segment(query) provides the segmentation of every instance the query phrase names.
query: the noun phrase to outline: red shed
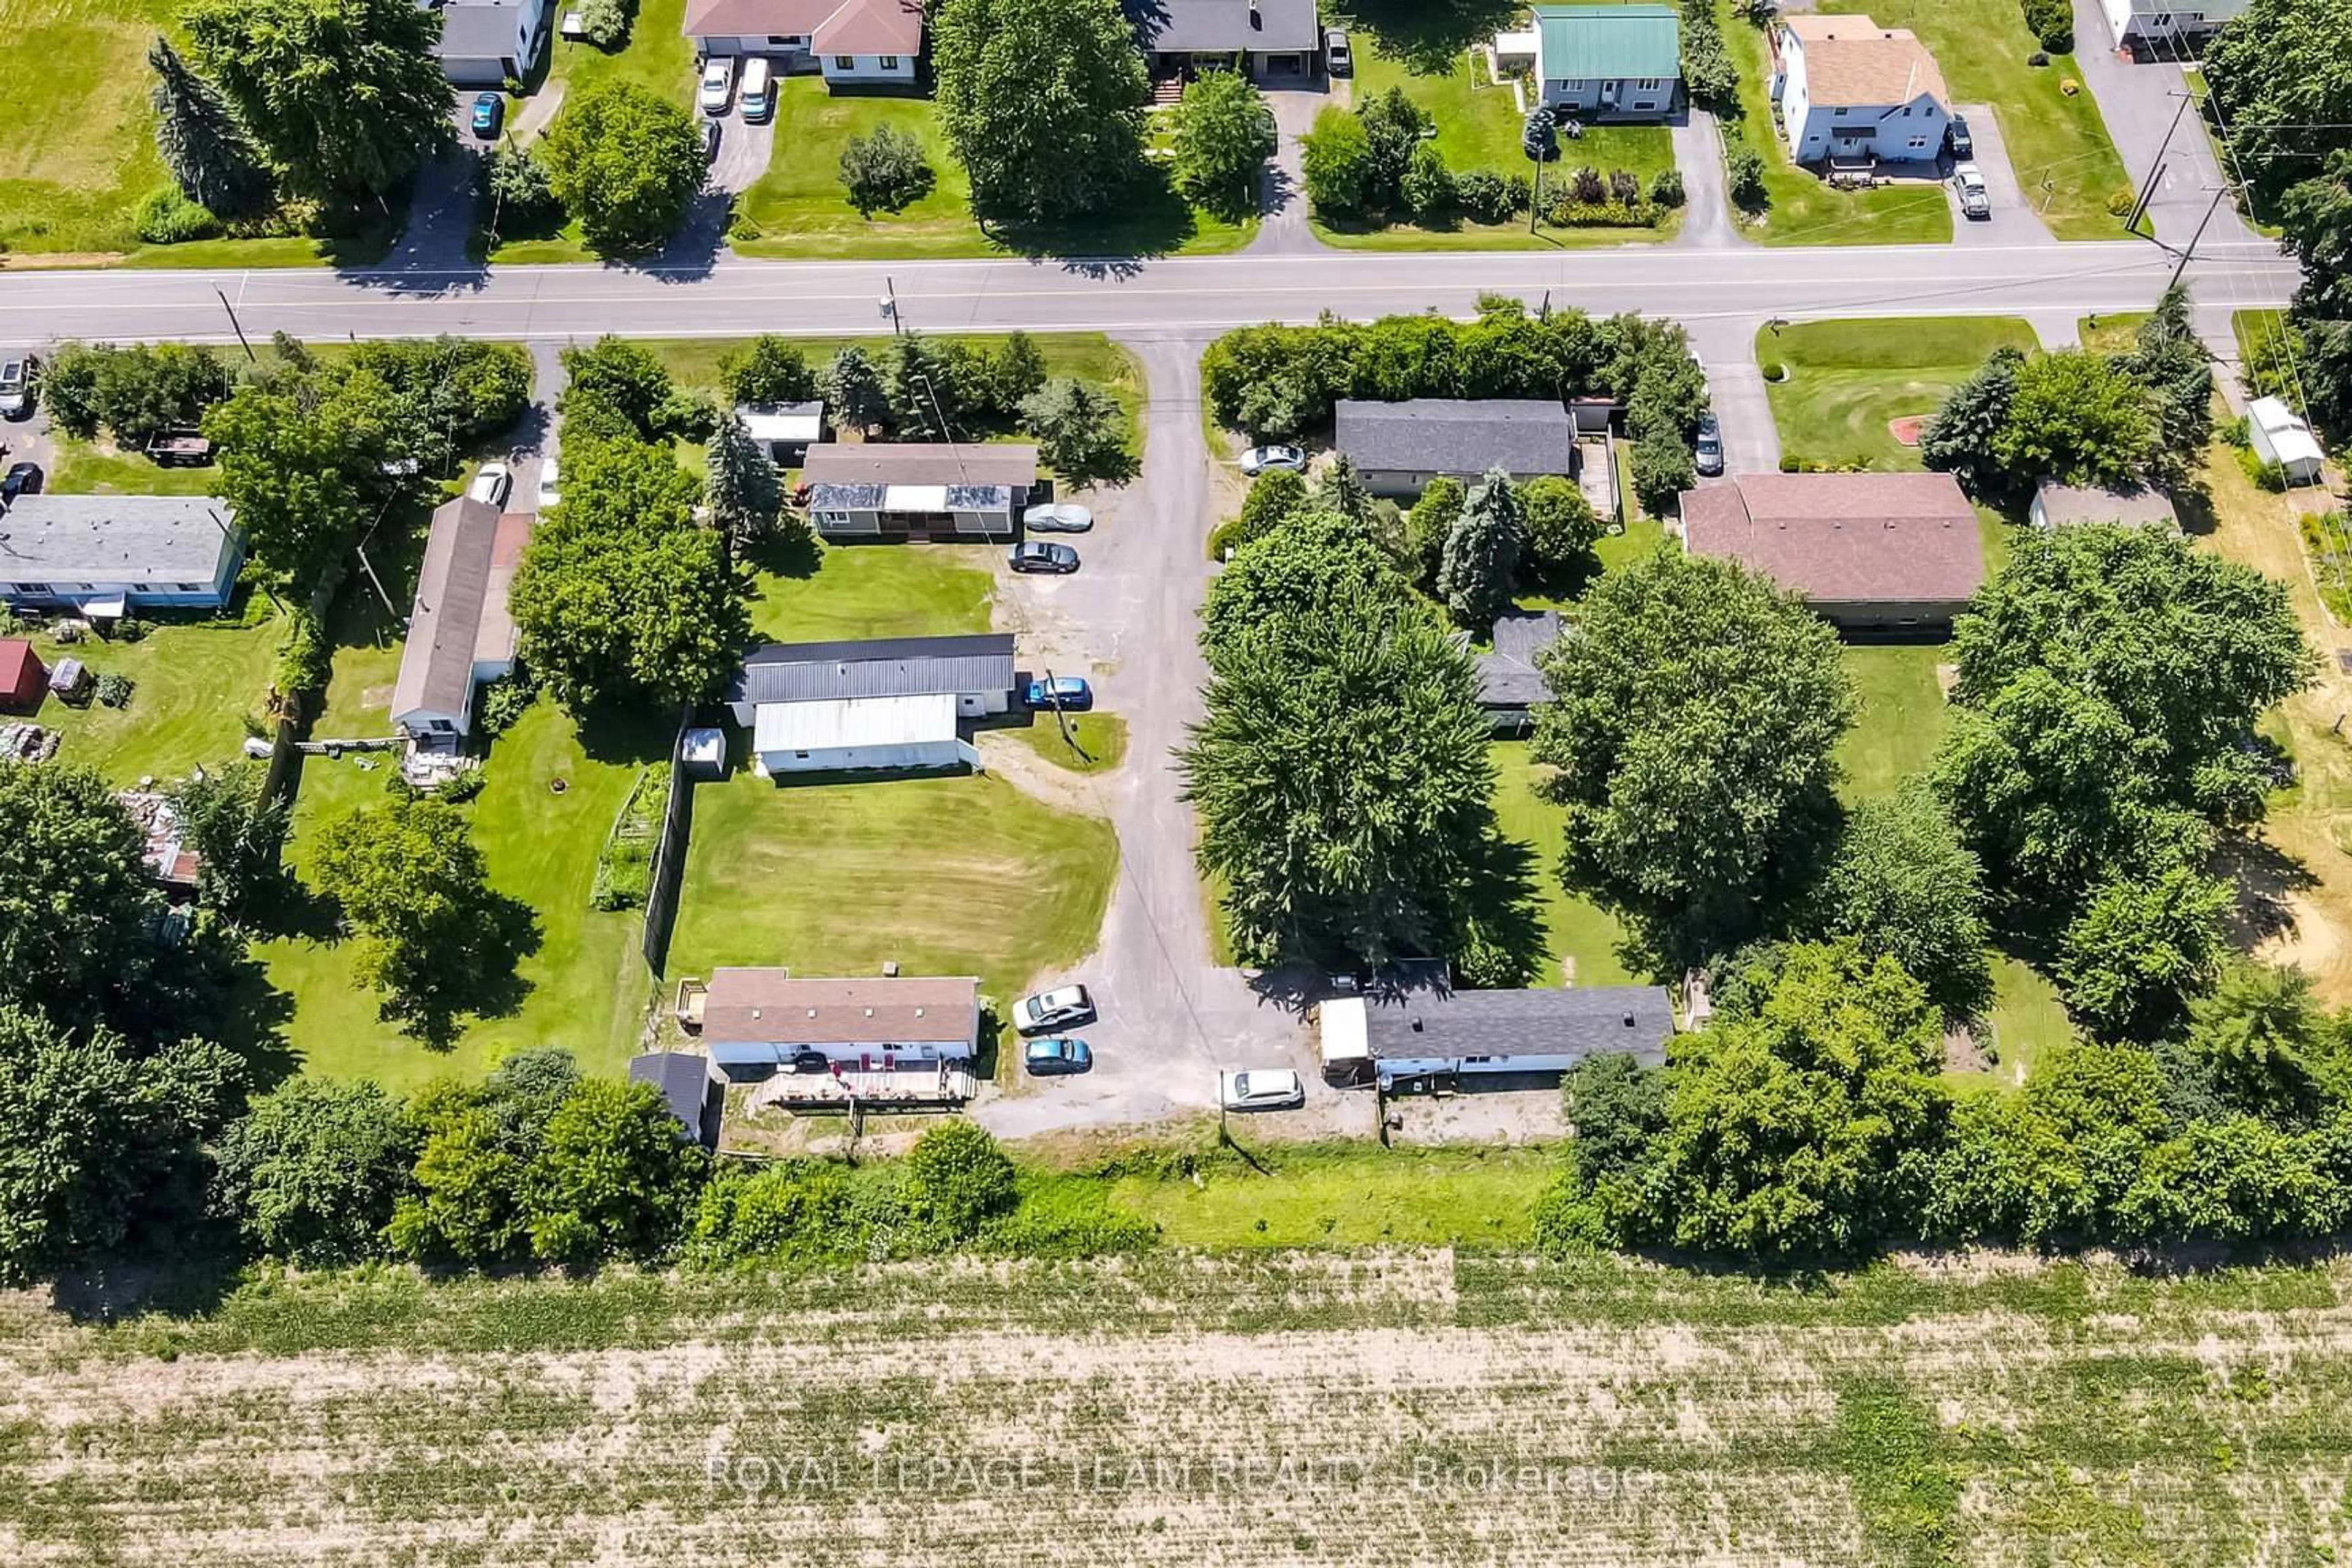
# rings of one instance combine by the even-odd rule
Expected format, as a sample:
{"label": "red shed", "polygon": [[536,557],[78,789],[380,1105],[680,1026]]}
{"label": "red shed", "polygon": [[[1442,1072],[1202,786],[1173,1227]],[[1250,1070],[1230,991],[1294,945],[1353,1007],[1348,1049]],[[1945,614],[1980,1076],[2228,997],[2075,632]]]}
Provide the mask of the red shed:
{"label": "red shed", "polygon": [[22,638],[0,639],[0,710],[32,712],[37,710],[47,690],[47,670],[28,642]]}

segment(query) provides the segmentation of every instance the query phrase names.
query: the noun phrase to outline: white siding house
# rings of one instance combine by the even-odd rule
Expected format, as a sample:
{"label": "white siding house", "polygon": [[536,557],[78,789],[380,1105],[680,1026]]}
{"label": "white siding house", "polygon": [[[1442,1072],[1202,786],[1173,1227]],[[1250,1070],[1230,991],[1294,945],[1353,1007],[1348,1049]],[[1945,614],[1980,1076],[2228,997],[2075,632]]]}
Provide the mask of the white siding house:
{"label": "white siding house", "polygon": [[1673,6],[1655,4],[1539,5],[1534,8],[1536,49],[1535,70],[1543,103],[1581,117],[1611,120],[1666,119],[1676,110],[1681,91],[1678,16]]}
{"label": "white siding house", "polygon": [[1801,164],[1868,162],[1929,163],[1938,158],[1951,116],[1950,97],[1935,59],[1908,29],[1881,28],[1868,17],[1798,14],[1780,18],[1776,35],[1780,61],[1774,85],[1791,159]]}
{"label": "white siding house", "polygon": [[511,672],[517,637],[508,609],[508,588],[533,520],[530,513],[501,513],[497,506],[461,496],[436,509],[391,703],[394,724],[414,739],[451,744],[470,731],[471,706],[478,686]]}
{"label": "white siding house", "polygon": [[2142,43],[2151,46],[2155,58],[2178,58],[2168,52],[2175,47],[2198,46],[2247,8],[2248,0],[2190,0],[2186,5],[2175,5],[2168,0],[2102,0],[2115,46],[2119,47]]}
{"label": "white siding house", "polygon": [[924,41],[920,0],[689,0],[682,27],[702,56],[768,56],[784,71],[818,71],[830,86],[912,87]]}
{"label": "white siding house", "polygon": [[1490,991],[1457,990],[1442,985],[1411,984],[1327,1000],[1318,1005],[1318,1050],[1325,1079],[1341,1086],[1392,1085],[1417,1079],[1523,1074],[1559,1075],[1595,1056],[1624,1053],[1649,1066],[1662,1065],[1675,1026],[1669,994],[1658,986],[1577,987]]}
{"label": "white siding house", "polygon": [[887,1071],[967,1061],[976,1053],[980,1028],[978,982],[972,977],[896,976],[867,978],[794,978],[782,967],[715,968],[700,998],[695,1022],[713,1066],[730,1082],[760,1081],[793,1066],[803,1052],[819,1053],[837,1069]]}
{"label": "white siding house", "polygon": [[795,773],[918,769],[980,764],[977,752],[961,735],[958,722],[1007,711],[1015,678],[1013,637],[1003,633],[971,636],[765,646],[751,652],[726,697],[736,725],[750,731],[753,771],[763,777]]}

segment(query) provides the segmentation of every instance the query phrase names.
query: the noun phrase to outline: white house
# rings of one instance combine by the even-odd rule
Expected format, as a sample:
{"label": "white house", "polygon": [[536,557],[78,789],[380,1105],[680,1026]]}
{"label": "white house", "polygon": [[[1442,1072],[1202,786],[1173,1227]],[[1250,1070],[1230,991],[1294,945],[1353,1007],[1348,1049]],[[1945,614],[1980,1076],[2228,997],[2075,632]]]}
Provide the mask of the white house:
{"label": "white house", "polygon": [[817,532],[827,539],[860,541],[946,538],[1010,540],[1016,518],[1036,479],[1037,450],[1034,446],[1012,444],[825,443],[808,450],[801,470],[808,513]]}
{"label": "white house", "polygon": [[508,589],[533,520],[530,513],[503,514],[492,504],[460,496],[435,510],[392,701],[392,721],[414,739],[451,744],[470,731],[471,705],[478,686],[511,671],[517,636],[508,611]]}
{"label": "white house", "polygon": [[0,514],[0,602],[28,606],[69,606],[96,618],[119,617],[136,608],[217,609],[229,600],[243,557],[243,542],[228,506],[205,497],[88,496],[37,493],[20,496]]}
{"label": "white house", "polygon": [[2228,22],[2245,10],[2250,0],[2192,0],[2187,7],[2173,5],[2170,0],[2102,0],[2115,46],[2148,45],[2153,58],[2176,58],[2193,51]]}
{"label": "white house", "polygon": [[796,773],[921,769],[979,764],[978,752],[960,734],[959,722],[1008,710],[1014,680],[1013,638],[1005,633],[971,636],[765,646],[751,654],[726,697],[736,724],[751,732],[753,772],[762,776]]}
{"label": "white house", "polygon": [[1325,1078],[1339,1085],[1392,1084],[1433,1077],[1563,1073],[1591,1057],[1625,1053],[1650,1066],[1661,1065],[1675,1025],[1670,996],[1662,986],[1608,986],[1487,991],[1454,990],[1440,985],[1412,984],[1328,1000],[1318,1009],[1319,1050]]}
{"label": "white house", "polygon": [[1578,114],[1606,120],[1664,119],[1673,114],[1680,100],[1681,73],[1677,12],[1672,5],[1654,4],[1538,5],[1534,7],[1535,73],[1543,103]]}
{"label": "white house", "polygon": [[752,440],[760,445],[773,463],[780,467],[798,467],[811,447],[824,439],[824,405],[820,401],[791,404],[740,405],[734,411]]}
{"label": "white house", "polygon": [[978,981],[971,977],[917,976],[796,979],[781,967],[716,968],[698,1001],[698,1026],[712,1065],[731,1082],[755,1081],[772,1077],[803,1053],[816,1052],[839,1069],[897,1071],[943,1063],[966,1064],[976,1053],[980,1026]]}
{"label": "white house", "polygon": [[1774,85],[1791,158],[1798,163],[1879,162],[1927,163],[1938,157],[1951,116],[1951,99],[1933,57],[1908,29],[1880,27],[1867,16],[1797,14],[1780,18],[1776,34],[1779,62]]}
{"label": "white house", "polygon": [[772,57],[783,71],[818,70],[829,86],[913,86],[923,42],[923,15],[920,0],[688,0],[682,28],[703,56]]}
{"label": "white house", "polygon": [[2320,479],[2325,454],[2306,423],[2276,396],[2252,399],[2248,405],[2248,434],[2254,454],[2264,462],[2278,465],[2291,484],[2313,483]]}
{"label": "white house", "polygon": [[546,37],[550,0],[455,0],[441,8],[444,28],[436,50],[447,79],[457,86],[497,87],[509,79],[521,79],[530,73]]}

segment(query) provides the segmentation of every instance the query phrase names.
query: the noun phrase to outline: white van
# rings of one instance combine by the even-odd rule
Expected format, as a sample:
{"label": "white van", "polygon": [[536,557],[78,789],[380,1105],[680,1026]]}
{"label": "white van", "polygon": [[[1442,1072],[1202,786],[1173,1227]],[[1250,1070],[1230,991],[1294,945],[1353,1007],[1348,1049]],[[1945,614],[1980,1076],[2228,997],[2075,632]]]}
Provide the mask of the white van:
{"label": "white van", "polygon": [[741,76],[738,104],[743,120],[752,122],[764,121],[772,117],[775,104],[774,90],[770,62],[765,57],[753,57],[745,62]]}

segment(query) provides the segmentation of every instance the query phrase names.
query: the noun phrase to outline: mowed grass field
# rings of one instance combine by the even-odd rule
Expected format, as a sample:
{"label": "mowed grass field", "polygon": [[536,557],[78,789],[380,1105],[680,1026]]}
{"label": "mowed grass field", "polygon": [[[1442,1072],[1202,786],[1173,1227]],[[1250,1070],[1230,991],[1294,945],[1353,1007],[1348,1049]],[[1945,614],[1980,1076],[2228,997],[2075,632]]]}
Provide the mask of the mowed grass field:
{"label": "mowed grass field", "polygon": [[[1194,206],[1165,189],[1138,195],[1096,220],[1034,233],[983,229],[971,212],[970,183],[928,98],[832,91],[817,75],[780,79],[772,158],[765,173],[740,198],[736,212],[760,232],[732,243],[740,253],[765,257],[908,258],[988,256],[1010,252],[1084,255],[1222,253],[1239,248],[1255,234],[1256,218],[1231,219]],[[916,138],[934,175],[930,192],[899,211],[862,215],[848,202],[840,180],[840,156],[847,142],[886,125]]]}
{"label": "mowed grass field", "polygon": [[[1697,1275],[1606,1258],[1552,1264],[1513,1252],[1406,1249],[1163,1252],[1104,1263],[931,1262],[825,1273],[425,1284],[405,1272],[288,1279],[245,1290],[203,1318],[77,1323],[29,1294],[0,1298],[9,1418],[0,1431],[0,1547],[11,1563],[411,1562],[747,1565],[805,1561],[982,1568],[1048,1560],[1191,1568],[1198,1564],[1904,1564],[2331,1563],[2347,1550],[2344,1413],[2352,1406],[2352,1265],[2140,1277],[2117,1267],[1975,1257],[1792,1282]],[[1370,1210],[1385,1188],[1370,1178],[1360,1195],[1327,1194],[1335,1215]]]}
{"label": "mowed grass field", "polygon": [[1895,418],[1933,415],[1950,390],[1976,370],[1995,348],[2006,344],[2033,352],[2040,342],[2029,322],[2014,317],[1950,317],[1811,321],[1759,330],[1755,344],[1759,364],[1785,366],[1788,375],[1766,387],[1784,455],[1811,462],[1860,466],[1881,470],[1916,470],[1921,467],[1916,449],[1898,442],[1889,426]]}
{"label": "mowed grass field", "polygon": [[114,784],[128,787],[146,775],[168,784],[200,764],[215,768],[236,758],[247,733],[245,719],[264,714],[283,625],[265,607],[238,618],[152,621],[139,642],[90,638],[68,646],[41,631],[31,638],[36,652],[52,670],[62,658],[78,658],[95,675],[121,674],[134,682],[131,700],[119,710],[92,701],[79,709],[49,697],[30,718],[62,735],[57,759],[94,768]]}
{"label": "mowed grass field", "polygon": [[0,83],[5,83],[7,134],[0,139],[0,253],[87,254],[126,251],[140,244],[130,224],[130,207],[166,177],[152,142],[146,49],[178,8],[173,0],[9,0],[0,7]]}

